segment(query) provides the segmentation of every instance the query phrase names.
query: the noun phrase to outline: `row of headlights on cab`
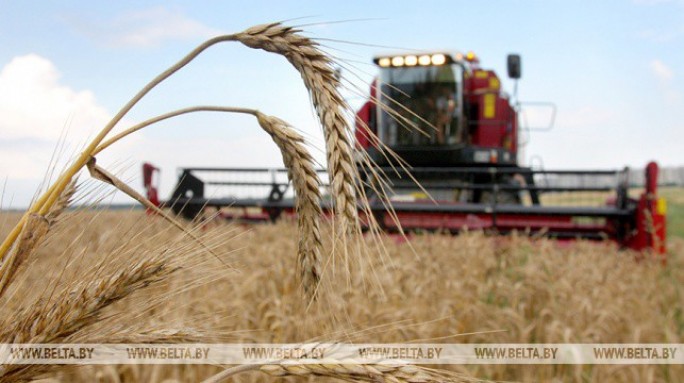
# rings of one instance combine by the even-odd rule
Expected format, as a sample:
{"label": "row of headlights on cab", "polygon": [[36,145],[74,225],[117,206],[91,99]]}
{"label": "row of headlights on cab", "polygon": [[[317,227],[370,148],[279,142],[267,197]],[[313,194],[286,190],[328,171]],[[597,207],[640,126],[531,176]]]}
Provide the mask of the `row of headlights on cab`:
{"label": "row of headlights on cab", "polygon": [[[436,66],[445,64],[451,58],[444,54],[433,54],[431,55],[427,54],[425,55],[413,55],[389,57],[382,57],[377,60],[377,64],[381,67],[398,67],[407,66],[409,67],[419,65],[423,66],[436,65]],[[456,58],[458,62],[464,58],[468,61],[475,62],[477,59],[474,53],[470,52],[464,57],[462,54],[458,54]]]}
{"label": "row of headlights on cab", "polygon": [[445,64],[447,59],[444,54],[434,54],[432,55],[423,55],[419,56],[411,55],[405,56],[385,57],[378,59],[378,65],[381,67],[388,67],[393,66],[395,67],[423,65],[421,66],[434,65],[441,65]]}

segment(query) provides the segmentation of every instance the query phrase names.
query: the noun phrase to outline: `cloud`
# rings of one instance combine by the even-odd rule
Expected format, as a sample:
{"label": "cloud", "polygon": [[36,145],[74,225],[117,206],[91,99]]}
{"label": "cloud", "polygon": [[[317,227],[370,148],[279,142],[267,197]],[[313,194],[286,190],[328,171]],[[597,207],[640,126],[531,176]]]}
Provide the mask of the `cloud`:
{"label": "cloud", "polygon": [[184,15],[180,10],[163,7],[157,7],[148,9],[125,13],[110,20],[95,20],[91,18],[85,18],[72,17],[67,20],[83,33],[96,40],[103,42],[108,45],[128,47],[148,47],[158,45],[166,41],[181,40],[186,40],[211,37],[220,34],[220,32]]}
{"label": "cloud", "polygon": [[632,4],[639,6],[653,7],[664,6],[684,6],[684,0],[632,0]]}
{"label": "cloud", "polygon": [[681,92],[676,87],[674,83],[675,75],[674,71],[667,65],[660,60],[654,59],[649,63],[649,67],[653,75],[657,78],[659,87],[663,95],[666,102],[670,105],[676,105],[681,103],[683,98]]}
{"label": "cloud", "polygon": [[632,0],[633,4],[638,5],[642,5],[651,6],[663,4],[674,3],[678,2],[675,0]]}
{"label": "cloud", "polygon": [[653,59],[649,64],[651,71],[659,80],[664,82],[668,82],[673,79],[674,75],[673,71],[668,66],[658,59]]}
{"label": "cloud", "polygon": [[[61,171],[68,162],[81,152],[88,138],[92,138],[110,119],[112,114],[99,104],[93,92],[86,90],[78,90],[62,82],[59,71],[50,60],[35,54],[16,57],[0,68],[0,181],[7,180],[6,188],[0,192],[0,201],[4,199],[5,205],[11,200],[13,207],[27,206],[50,168],[54,166],[55,171]],[[268,134],[260,131],[257,123],[252,121],[254,131],[229,141],[205,138],[198,134],[183,138],[138,132],[119,142],[97,156],[99,164],[126,180],[132,180],[131,186],[141,191],[140,164],[144,161],[150,161],[162,169],[162,195],[167,198],[176,180],[173,169],[182,166],[243,166],[247,161],[250,166],[282,167],[282,157]],[[114,202],[132,203],[129,197],[118,194]],[[123,121],[116,131],[131,125],[134,121]],[[183,125],[167,122],[167,128],[173,129]],[[82,175],[81,180],[89,179],[88,175]],[[321,154],[318,158],[321,162],[325,158]],[[127,166],[127,171],[116,171]]]}
{"label": "cloud", "polygon": [[89,134],[93,129],[101,126],[109,120],[109,113],[102,107],[98,105],[92,92],[87,90],[77,91],[59,83],[60,74],[49,60],[34,54],[15,57],[0,70],[0,136],[5,140],[19,139],[56,140],[67,127],[70,134],[82,137]]}
{"label": "cloud", "polygon": [[0,178],[7,180],[7,198],[13,199],[15,206],[26,206],[51,165],[55,165],[56,170],[62,169],[65,162],[79,152],[87,138],[109,121],[110,113],[98,104],[93,93],[87,90],[75,90],[61,83],[59,72],[50,60],[35,54],[31,54],[14,58],[0,69]]}
{"label": "cloud", "polygon": [[678,26],[680,27],[672,28],[648,29],[638,32],[638,36],[648,41],[656,43],[669,43],[677,40],[684,36],[684,27]]}
{"label": "cloud", "polygon": [[[86,142],[111,119],[111,114],[98,103],[93,92],[86,90],[76,90],[60,82],[60,73],[50,60],[35,54],[16,57],[0,68],[0,180],[7,181],[0,192],[0,203],[6,207],[11,201],[11,207],[24,207],[28,205],[45,178],[53,177],[83,149]],[[142,138],[138,133],[113,146],[98,156],[109,169],[116,169],[117,164],[130,163],[131,152]],[[122,201],[131,202],[125,197],[120,197]],[[121,125],[131,125],[125,120]]]}

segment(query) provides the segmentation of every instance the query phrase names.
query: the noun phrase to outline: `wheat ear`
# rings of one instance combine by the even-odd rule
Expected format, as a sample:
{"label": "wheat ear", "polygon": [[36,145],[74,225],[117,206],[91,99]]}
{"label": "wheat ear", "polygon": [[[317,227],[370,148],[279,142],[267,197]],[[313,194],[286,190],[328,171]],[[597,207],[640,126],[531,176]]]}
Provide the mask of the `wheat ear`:
{"label": "wheat ear", "polygon": [[[294,187],[296,198],[296,207],[298,214],[299,240],[298,251],[298,272],[303,289],[309,297],[314,298],[321,275],[320,264],[322,244],[320,230],[319,220],[322,213],[320,205],[320,183],[315,170],[314,161],[306,147],[304,138],[298,133],[286,122],[276,117],[267,115],[254,109],[216,106],[196,106],[177,110],[149,119],[122,132],[101,144],[95,151],[96,154],[105,149],[115,142],[131,134],[152,124],[171,118],[185,114],[199,112],[220,112],[250,114],[256,117],[260,127],[270,135],[282,154],[284,164],[288,170],[288,176]],[[148,201],[142,197],[133,197],[144,204]],[[145,205],[155,210],[157,207]]]}
{"label": "wheat ear", "polygon": [[[110,277],[79,285],[61,299],[56,299],[50,306],[37,305],[29,308],[11,319],[11,323],[3,323],[0,338],[4,343],[51,343],[59,341],[96,322],[103,309],[120,300],[134,292],[166,277],[175,270],[167,265],[160,255],[131,265]],[[43,370],[36,366],[24,365],[6,365],[0,372],[0,382],[12,382],[31,379]]]}
{"label": "wheat ear", "polygon": [[38,246],[48,233],[49,227],[49,222],[44,216],[37,214],[32,214],[28,216],[27,222],[22,231],[17,242],[8,257],[3,260],[3,268],[8,271],[1,275],[0,284],[0,296],[3,294],[16,275],[19,268],[30,255]]}
{"label": "wheat ear", "polygon": [[29,215],[18,239],[9,255],[3,261],[2,268],[7,271],[0,274],[0,297],[4,293],[9,285],[14,279],[19,268],[30,256],[45,238],[49,232],[50,228],[68,206],[76,191],[76,179],[74,179],[64,191],[51,210],[44,216],[39,214],[33,213]]}
{"label": "wheat ear", "polygon": [[49,221],[51,225],[55,222],[68,207],[71,203],[74,196],[77,190],[77,185],[78,177],[74,177],[61,194],[59,198],[55,202],[46,215],[47,220]]}
{"label": "wheat ear", "polygon": [[446,371],[438,371],[415,365],[364,364],[347,364],[333,361],[329,363],[313,364],[285,364],[263,365],[259,370],[272,376],[283,377],[291,376],[310,377],[332,377],[345,380],[355,381],[405,383],[439,383],[473,381]]}
{"label": "wheat ear", "polygon": [[80,284],[74,288],[61,300],[57,300],[48,307],[32,307],[20,314],[18,318],[12,318],[11,323],[5,323],[2,327],[0,338],[9,343],[46,343],[61,339],[72,334],[96,320],[101,310],[137,290],[145,287],[169,275],[176,269],[168,267],[167,263],[160,256],[132,264],[112,276],[89,283]]}
{"label": "wheat ear", "polygon": [[329,174],[335,206],[335,210],[340,220],[342,229],[355,231],[359,228],[355,182],[358,173],[353,160],[353,149],[350,137],[351,130],[344,116],[345,103],[339,92],[340,81],[337,76],[331,59],[317,48],[318,44],[306,37],[299,34],[299,30],[276,23],[270,23],[253,27],[234,35],[235,39],[249,47],[282,55],[298,70],[308,90],[324,131]]}
{"label": "wheat ear", "polygon": [[[284,164],[288,170],[288,176],[294,187],[296,198],[296,207],[298,214],[299,240],[298,251],[298,272],[301,284],[306,294],[311,298],[315,298],[317,288],[321,275],[320,264],[322,244],[320,230],[319,220],[322,213],[320,205],[320,183],[315,170],[314,161],[306,147],[304,138],[298,133],[286,122],[274,116],[269,116],[254,109],[216,106],[196,106],[177,110],[155,117],[134,126],[118,134],[97,147],[94,153],[98,153],[117,141],[137,131],[157,122],[185,114],[205,111],[249,114],[255,116],[261,128],[270,135],[282,154]],[[124,190],[127,186],[120,183],[117,187],[133,197],[153,210],[158,210],[143,197]],[[106,174],[108,182],[114,184],[115,178],[110,174]]]}
{"label": "wheat ear", "polygon": [[326,361],[322,360],[320,364],[299,364],[289,363],[271,364],[258,366],[254,365],[243,365],[230,368],[203,381],[203,383],[219,383],[234,375],[245,371],[258,370],[271,376],[278,377],[328,377],[351,381],[361,381],[377,383],[387,382],[392,383],[440,383],[471,382],[475,380],[447,371],[440,371],[414,365],[363,364],[341,361]]}
{"label": "wheat ear", "polygon": [[320,265],[322,243],[319,224],[319,218],[322,214],[320,202],[319,180],[314,168],[314,161],[304,144],[304,138],[299,134],[284,121],[275,117],[256,112],[257,119],[261,127],[268,132],[282,153],[284,163],[288,170],[288,176],[292,182],[296,195],[296,209],[298,213],[299,240],[298,251],[298,269],[304,291],[310,298],[315,298],[317,289],[321,274]]}

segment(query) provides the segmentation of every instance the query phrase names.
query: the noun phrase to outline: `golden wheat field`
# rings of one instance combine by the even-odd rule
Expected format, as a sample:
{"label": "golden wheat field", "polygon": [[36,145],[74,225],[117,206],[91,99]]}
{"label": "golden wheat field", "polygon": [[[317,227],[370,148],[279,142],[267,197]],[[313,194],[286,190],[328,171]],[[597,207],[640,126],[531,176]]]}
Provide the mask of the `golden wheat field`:
{"label": "golden wheat field", "polygon": [[[301,343],[306,342],[374,343],[681,343],[684,326],[684,240],[671,239],[667,266],[648,258],[635,262],[636,253],[620,251],[612,243],[562,242],[521,236],[489,237],[475,231],[457,236],[434,234],[412,235],[409,242],[381,234],[370,210],[356,160],[370,170],[373,164],[366,152],[354,150],[352,112],[338,90],[344,85],[336,73],[333,60],[299,29],[272,22],[205,41],[142,88],[58,176],[55,163],[44,177],[53,181],[37,194],[26,214],[0,212],[0,233],[5,239],[0,247],[0,336],[3,344]],[[125,137],[159,121],[194,112],[217,112],[250,114],[278,147],[296,196],[297,218],[259,227],[210,220],[200,225],[179,221],[107,171],[107,164],[97,164],[96,155]],[[271,363],[238,366],[180,365],[107,365],[75,366],[7,364],[0,366],[0,381],[85,382],[305,381],[340,379],[350,381],[412,383],[484,381],[571,382],[677,382],[684,378],[684,365],[546,365],[463,365],[426,366],[353,363],[353,358],[306,364]],[[113,135],[115,126],[146,94],[211,46],[230,42],[283,56],[300,74],[324,133],[329,188],[324,194],[306,138],[286,122],[256,109],[218,105],[193,105],[151,118]],[[115,187],[157,214],[83,208],[98,199],[96,180]],[[385,198],[384,176],[373,172],[365,182]],[[323,196],[333,202],[332,217],[324,218],[321,206]],[[361,220],[366,220],[369,234],[362,233]],[[92,179],[77,183],[87,170]]]}
{"label": "golden wheat field", "polygon": [[[684,330],[684,241],[671,240],[668,265],[633,261],[633,254],[604,243],[578,242],[562,245],[550,240],[521,237],[490,238],[475,232],[457,236],[433,235],[413,236],[411,246],[389,238],[385,239],[386,257],[369,251],[369,257],[344,272],[333,269],[325,254],[320,300],[308,306],[301,293],[296,277],[297,230],[294,222],[249,227],[221,222],[196,232],[219,257],[212,256],[190,238],[158,217],[149,217],[140,211],[82,211],[65,213],[1,300],[3,336],[23,341],[34,339],[89,343],[146,342],[300,342],[313,340],[381,343],[423,341],[453,343],[626,343],[681,343]],[[460,366],[455,371],[460,380],[476,379],[536,382],[677,382],[684,376],[683,366],[490,366]],[[19,367],[3,377],[3,382],[28,376],[47,382],[174,382],[199,381],[221,371],[219,366],[86,366],[63,368],[54,366],[26,376]],[[233,375],[234,381],[275,381],[262,370]],[[1,231],[4,235],[21,216],[3,212]],[[37,326],[32,310],[46,323]],[[306,375],[286,379],[294,381],[308,380]],[[329,232],[324,229],[322,236],[326,242]],[[456,366],[438,366],[452,371]]]}

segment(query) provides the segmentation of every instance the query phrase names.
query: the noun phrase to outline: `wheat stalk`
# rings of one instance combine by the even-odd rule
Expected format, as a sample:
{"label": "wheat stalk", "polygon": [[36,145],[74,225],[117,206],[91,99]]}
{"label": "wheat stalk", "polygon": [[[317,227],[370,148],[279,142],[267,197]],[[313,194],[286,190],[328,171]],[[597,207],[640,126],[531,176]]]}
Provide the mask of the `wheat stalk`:
{"label": "wheat stalk", "polygon": [[95,179],[113,186],[127,195],[161,216],[170,223],[194,240],[208,252],[211,254],[225,266],[230,269],[231,267],[223,262],[218,255],[205,244],[201,240],[195,233],[185,227],[168,213],[156,206],[149,200],[105,169],[97,165],[95,157],[92,157],[87,166],[91,176]]}
{"label": "wheat stalk", "polygon": [[298,34],[298,30],[276,23],[250,28],[241,33],[219,36],[208,40],[201,44],[175,64],[157,76],[139,91],[132,99],[127,102],[88,145],[85,149],[48,189],[31,207],[9,234],[0,246],[0,257],[4,257],[18,236],[30,213],[46,214],[56,202],[78,171],[86,165],[104,139],[129,111],[152,89],[178,71],[211,46],[224,42],[239,41],[247,46],[284,55],[300,72],[311,95],[326,135],[326,146],[328,154],[329,170],[336,203],[336,210],[342,214],[343,227],[349,227],[345,222],[352,221],[358,228],[354,180],[355,168],[353,163],[349,129],[342,114],[344,102],[336,89],[340,82],[335,76],[330,59],[316,48],[316,44],[309,39]]}

